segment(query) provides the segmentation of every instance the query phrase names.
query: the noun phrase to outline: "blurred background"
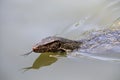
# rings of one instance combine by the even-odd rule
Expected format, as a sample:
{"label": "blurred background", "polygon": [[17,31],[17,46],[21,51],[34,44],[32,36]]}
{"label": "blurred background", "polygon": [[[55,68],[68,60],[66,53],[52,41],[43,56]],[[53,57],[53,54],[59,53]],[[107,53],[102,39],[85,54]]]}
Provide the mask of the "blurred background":
{"label": "blurred background", "polygon": [[115,62],[104,61],[86,58],[81,57],[80,59],[66,58],[59,59],[57,62],[49,66],[45,67],[35,70],[30,70],[24,73],[23,74],[22,68],[33,65],[34,60],[40,55],[34,53],[29,56],[25,57],[21,55],[31,51],[32,46],[39,42],[41,39],[46,37],[55,35],[68,38],[71,39],[80,39],[80,34],[86,31],[89,31],[93,29],[99,29],[109,27],[119,16],[120,18],[120,0],[0,0],[0,54],[0,80],[32,80],[36,79],[36,80],[40,79],[41,80],[120,80],[120,64],[119,62],[113,63]]}

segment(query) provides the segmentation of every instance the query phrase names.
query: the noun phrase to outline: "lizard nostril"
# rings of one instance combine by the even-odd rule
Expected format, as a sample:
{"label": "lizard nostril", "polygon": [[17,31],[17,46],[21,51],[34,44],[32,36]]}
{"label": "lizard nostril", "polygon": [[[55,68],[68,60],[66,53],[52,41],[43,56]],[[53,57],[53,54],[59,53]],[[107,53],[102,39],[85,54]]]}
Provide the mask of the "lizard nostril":
{"label": "lizard nostril", "polygon": [[37,51],[38,49],[38,47],[33,47],[33,51]]}
{"label": "lizard nostril", "polygon": [[33,50],[37,48],[35,47],[33,47]]}

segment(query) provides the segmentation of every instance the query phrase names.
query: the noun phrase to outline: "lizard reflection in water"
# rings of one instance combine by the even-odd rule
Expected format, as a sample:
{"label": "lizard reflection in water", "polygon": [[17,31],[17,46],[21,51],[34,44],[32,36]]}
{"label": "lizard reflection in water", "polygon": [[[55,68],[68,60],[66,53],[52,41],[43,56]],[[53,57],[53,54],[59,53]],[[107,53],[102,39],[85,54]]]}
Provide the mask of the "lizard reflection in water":
{"label": "lizard reflection in water", "polygon": [[[51,65],[53,63],[57,61],[57,57],[55,56],[67,56],[67,53],[71,52],[75,50],[79,50],[81,51],[86,50],[84,51],[89,51],[93,49],[94,51],[94,48],[99,47],[99,46],[104,44],[109,45],[107,44],[112,45],[119,45],[120,47],[120,30],[108,30],[104,33],[102,33],[94,36],[89,39],[79,40],[80,41],[71,40],[59,37],[51,36],[53,37],[48,37],[44,39],[38,44],[33,47],[33,52],[37,53],[41,53],[41,54],[35,61],[32,66],[33,67],[24,68],[27,69],[39,69],[41,67]],[[31,53],[31,52],[27,54],[27,55]]]}
{"label": "lizard reflection in water", "polygon": [[42,67],[51,65],[51,64],[56,62],[57,60],[57,58],[55,57],[50,56],[50,55],[54,55],[58,54],[56,55],[66,56],[66,53],[57,53],[47,52],[43,54],[42,54],[36,59],[31,67],[29,67],[23,68],[27,70],[32,69],[38,69]]}

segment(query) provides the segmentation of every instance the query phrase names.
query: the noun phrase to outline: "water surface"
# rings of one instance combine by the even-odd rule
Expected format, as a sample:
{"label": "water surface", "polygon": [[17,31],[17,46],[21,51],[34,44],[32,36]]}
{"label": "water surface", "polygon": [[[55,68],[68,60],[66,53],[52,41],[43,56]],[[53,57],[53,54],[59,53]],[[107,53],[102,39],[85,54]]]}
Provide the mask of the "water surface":
{"label": "water surface", "polygon": [[54,64],[49,65],[51,66],[42,67],[38,69],[33,69],[28,71],[24,73],[23,72],[22,68],[28,67],[32,66],[35,61],[39,58],[40,54],[36,54],[34,53],[26,57],[20,56],[30,51],[31,51],[32,46],[40,41],[41,39],[46,37],[55,35],[68,38],[68,39],[72,39],[76,40],[80,39],[84,37],[84,36],[80,35],[85,32],[85,34],[89,33],[89,31],[103,29],[111,26],[114,21],[119,17],[120,17],[120,1],[118,0],[90,0],[86,1],[78,0],[70,0],[72,1],[64,0],[59,1],[53,0],[52,1],[46,0],[42,1],[42,0],[38,1],[26,0],[3,0],[1,1],[0,14],[0,44],[1,42],[0,49],[0,79],[3,80],[32,80],[36,79],[47,80],[97,80],[120,80],[120,66],[119,62],[117,63],[106,61],[99,60],[88,58],[81,57],[76,59],[74,58],[69,58],[63,57],[57,60],[53,59]]}

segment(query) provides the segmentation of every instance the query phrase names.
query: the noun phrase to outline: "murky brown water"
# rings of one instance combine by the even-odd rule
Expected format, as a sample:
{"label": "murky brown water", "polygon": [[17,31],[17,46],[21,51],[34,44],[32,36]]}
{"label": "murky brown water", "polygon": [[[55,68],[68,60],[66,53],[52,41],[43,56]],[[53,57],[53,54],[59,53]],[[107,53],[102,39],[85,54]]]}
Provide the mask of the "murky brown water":
{"label": "murky brown water", "polygon": [[[77,40],[82,38],[81,33],[87,32],[93,30],[93,29],[97,30],[105,28],[109,26],[119,17],[120,17],[120,1],[118,0],[97,0],[79,1],[81,0],[63,1],[65,0],[57,1],[54,0],[50,1],[46,0],[42,1],[42,0],[38,1],[26,0],[27,1],[21,0],[2,0],[0,4],[1,4],[0,11],[0,26],[1,24],[0,31],[0,44],[1,42],[0,49],[0,79],[3,80],[32,80],[36,79],[45,80],[78,80],[82,79],[83,80],[120,80],[120,76],[119,78],[120,72],[120,63],[118,62],[112,62],[93,59],[89,58],[81,57],[76,59],[74,58],[65,58],[67,57],[54,58],[50,59],[48,56],[41,55],[43,56],[41,59],[40,54],[36,54],[34,53],[30,55],[25,57],[21,55],[31,51],[32,46],[40,41],[42,38],[53,35],[57,35],[59,36]],[[32,69],[27,71],[28,72],[23,72],[22,68],[29,67],[36,65],[37,62],[37,64],[36,69]],[[51,59],[50,63],[46,63]],[[50,64],[54,62],[56,63],[52,64]],[[74,24],[73,26],[71,25]],[[79,27],[74,27],[77,26]],[[46,66],[49,65],[51,66]],[[46,67],[41,67],[44,66]]]}

